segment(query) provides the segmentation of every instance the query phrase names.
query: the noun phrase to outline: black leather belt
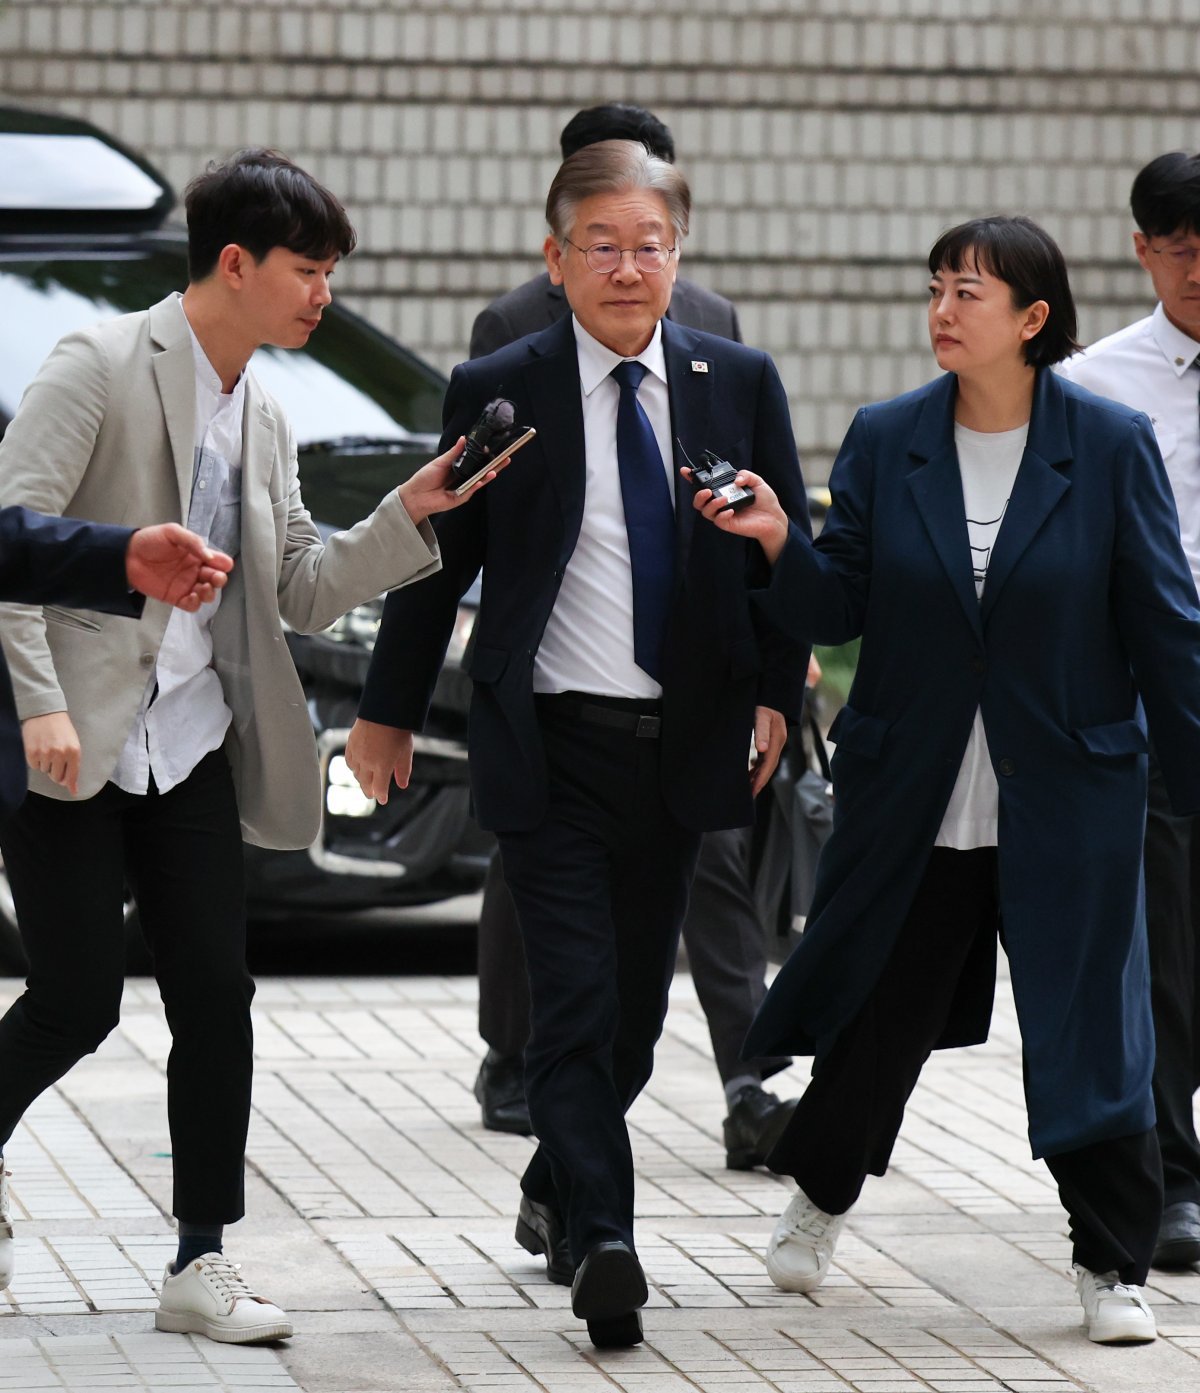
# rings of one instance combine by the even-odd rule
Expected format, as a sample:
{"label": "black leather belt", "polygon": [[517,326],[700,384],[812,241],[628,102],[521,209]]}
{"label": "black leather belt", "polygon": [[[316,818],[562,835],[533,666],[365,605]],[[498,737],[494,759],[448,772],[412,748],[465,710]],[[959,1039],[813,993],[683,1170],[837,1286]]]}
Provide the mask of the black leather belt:
{"label": "black leather belt", "polygon": [[586,723],[618,730],[643,739],[658,739],[661,734],[662,719],[656,708],[657,704],[633,699],[627,702],[614,698],[589,701],[570,693],[540,694],[535,698],[539,708]]}

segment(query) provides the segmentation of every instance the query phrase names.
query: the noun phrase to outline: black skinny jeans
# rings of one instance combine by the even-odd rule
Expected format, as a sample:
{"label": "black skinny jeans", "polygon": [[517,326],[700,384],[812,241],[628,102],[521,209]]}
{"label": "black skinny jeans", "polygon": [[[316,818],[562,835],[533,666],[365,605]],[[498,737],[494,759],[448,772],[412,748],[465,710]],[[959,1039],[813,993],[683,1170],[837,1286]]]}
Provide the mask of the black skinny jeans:
{"label": "black skinny jeans", "polygon": [[0,1147],[8,1141],[28,1106],[85,1055],[96,1050],[118,1022],[124,979],[123,893],[126,879],[134,892],[173,1039],[167,1067],[168,1111],[174,1161],[174,1215],[187,1223],[233,1223],[244,1214],[244,1161],[252,1080],[251,979],[245,965],[245,909],[243,851],[234,789],[227,760],[220,750],[207,755],[184,782],[165,794],[130,795],[110,782],[91,800],[64,801],[31,794],[0,834],[30,969],[26,990],[0,1021]]}

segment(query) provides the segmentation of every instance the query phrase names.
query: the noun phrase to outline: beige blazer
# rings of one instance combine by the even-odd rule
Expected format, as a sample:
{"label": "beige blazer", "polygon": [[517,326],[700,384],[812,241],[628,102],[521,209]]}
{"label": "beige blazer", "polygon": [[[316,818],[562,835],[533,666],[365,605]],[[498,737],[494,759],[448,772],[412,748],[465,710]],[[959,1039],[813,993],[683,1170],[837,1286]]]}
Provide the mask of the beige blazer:
{"label": "beige blazer", "polygon": [[[432,528],[414,525],[394,491],[365,521],[323,543],[300,497],[295,441],[280,407],[249,375],[245,397],[241,552],[213,623],[214,663],[234,717],[225,744],[236,784],[244,838],[255,845],[282,848],[307,847],[319,828],[321,795],[315,740],[301,685],[284,639],[283,621],[299,632],[321,631],[349,609],[387,590],[432,574],[441,565]],[[195,398],[193,349],[178,294],[148,309],[69,335],[58,344],[30,386],[0,446],[0,504],[20,504],[49,513],[132,526],[187,519],[193,475]],[[140,621],[83,611],[0,603],[0,632],[20,719],[61,710],[69,712],[82,744],[79,798],[94,796],[109,779],[137,712],[166,627],[170,607],[150,599]],[[71,796],[42,773],[30,772],[31,790],[60,800]]]}

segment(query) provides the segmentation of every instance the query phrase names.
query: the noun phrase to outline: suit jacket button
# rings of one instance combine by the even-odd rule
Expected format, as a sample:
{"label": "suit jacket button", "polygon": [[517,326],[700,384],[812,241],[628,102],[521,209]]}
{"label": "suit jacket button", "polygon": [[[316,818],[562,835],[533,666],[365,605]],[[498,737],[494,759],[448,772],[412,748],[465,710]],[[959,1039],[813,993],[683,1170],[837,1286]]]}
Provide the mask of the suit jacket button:
{"label": "suit jacket button", "polygon": [[140,665],[147,668],[153,665],[155,659],[153,653],[143,653],[139,659]]}
{"label": "suit jacket button", "polygon": [[1001,775],[1006,776],[1012,776],[1015,772],[1015,762],[1010,758],[1005,757],[998,761],[998,769]]}
{"label": "suit jacket button", "polygon": [[985,671],[986,666],[985,661],[981,656],[975,655],[970,662],[970,668],[971,672],[977,675],[982,675]]}

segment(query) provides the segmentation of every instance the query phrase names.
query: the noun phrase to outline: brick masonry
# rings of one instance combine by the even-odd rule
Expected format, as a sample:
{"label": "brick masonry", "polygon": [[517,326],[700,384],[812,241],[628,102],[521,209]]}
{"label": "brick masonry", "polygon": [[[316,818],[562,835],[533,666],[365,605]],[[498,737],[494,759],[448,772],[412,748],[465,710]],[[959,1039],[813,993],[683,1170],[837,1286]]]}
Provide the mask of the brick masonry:
{"label": "brick masonry", "polygon": [[811,479],[823,478],[856,404],[916,386],[932,374],[922,315],[924,251],[943,226],[985,211],[1027,211],[1060,239],[1072,265],[1085,339],[1100,336],[1147,309],[1149,287],[1131,258],[1127,192],[1136,169],[1158,151],[1196,146],[1200,122],[1200,33],[1187,0],[795,0],[616,0],[602,8],[587,0],[124,0],[14,0],[0,11],[0,99],[85,115],[142,149],[180,186],[208,158],[253,141],[279,145],[346,196],[363,245],[339,278],[351,304],[444,369],[464,355],[472,318],[487,299],[537,270],[543,194],[557,164],[557,131],[578,107],[615,98],[650,105],[670,124],[696,199],[696,219],[684,255],[685,272],[736,300],[747,340],[773,353],[789,392],[798,442]]}

